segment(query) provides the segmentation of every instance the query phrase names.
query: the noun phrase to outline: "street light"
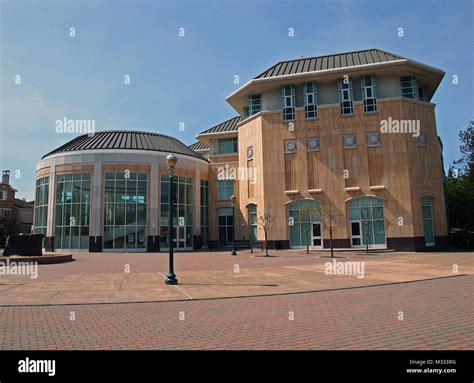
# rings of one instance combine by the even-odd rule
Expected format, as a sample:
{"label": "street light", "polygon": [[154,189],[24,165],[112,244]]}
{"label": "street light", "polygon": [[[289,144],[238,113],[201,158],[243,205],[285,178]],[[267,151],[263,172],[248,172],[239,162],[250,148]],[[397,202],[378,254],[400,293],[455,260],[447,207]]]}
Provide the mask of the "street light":
{"label": "street light", "polygon": [[233,194],[230,198],[231,199],[232,207],[233,226],[232,227],[233,234],[232,249],[231,254],[232,256],[236,256],[237,255],[235,243],[235,206],[236,198]]}
{"label": "street light", "polygon": [[173,179],[173,172],[177,162],[176,156],[171,152],[166,158],[169,180],[169,190],[168,194],[169,204],[169,231],[168,235],[169,253],[169,271],[165,283],[167,285],[175,285],[179,283],[174,272],[173,237]]}

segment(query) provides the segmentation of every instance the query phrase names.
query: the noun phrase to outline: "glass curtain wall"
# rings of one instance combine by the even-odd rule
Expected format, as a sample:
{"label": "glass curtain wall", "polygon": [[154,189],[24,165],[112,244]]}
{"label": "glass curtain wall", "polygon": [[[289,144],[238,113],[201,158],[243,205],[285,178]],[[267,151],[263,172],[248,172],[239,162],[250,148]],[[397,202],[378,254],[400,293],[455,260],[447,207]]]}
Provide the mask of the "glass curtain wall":
{"label": "glass curtain wall", "polygon": [[148,185],[146,173],[117,172],[117,173],[105,173],[104,214],[104,249],[123,251],[145,250],[146,246],[147,202],[147,189]]}
{"label": "glass curtain wall", "polygon": [[[193,246],[193,214],[194,210],[193,189],[193,179],[190,177],[174,176],[173,181],[173,228],[174,248],[181,249],[191,249]],[[168,240],[169,216],[169,179],[168,175],[161,175],[160,182],[160,250],[164,250],[169,248]]]}
{"label": "glass curtain wall", "polygon": [[36,234],[43,234],[42,246],[44,247],[44,240],[46,236],[47,219],[48,211],[48,205],[49,183],[49,176],[36,180],[35,207],[34,232]]}
{"label": "glass curtain wall", "polygon": [[55,222],[55,247],[58,249],[89,249],[90,200],[91,182],[91,174],[83,173],[85,174],[78,173],[76,174],[70,174],[58,175],[56,179]]}

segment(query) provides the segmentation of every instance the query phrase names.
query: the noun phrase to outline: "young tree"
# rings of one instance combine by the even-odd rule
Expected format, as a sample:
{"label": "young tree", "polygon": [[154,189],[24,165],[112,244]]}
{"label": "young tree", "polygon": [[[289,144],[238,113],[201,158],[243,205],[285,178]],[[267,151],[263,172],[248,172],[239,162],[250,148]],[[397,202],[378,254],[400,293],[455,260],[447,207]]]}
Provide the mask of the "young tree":
{"label": "young tree", "polygon": [[320,207],[321,220],[323,224],[323,228],[329,232],[330,240],[330,244],[331,258],[335,257],[334,256],[333,245],[333,234],[342,223],[343,221],[343,216],[335,206],[327,199],[322,205],[321,209]]}
{"label": "young tree", "polygon": [[270,212],[266,211],[264,211],[258,218],[257,223],[258,227],[264,231],[264,235],[265,251],[266,256],[269,256],[268,251],[268,231],[272,224],[273,224],[274,218]]}
{"label": "young tree", "polygon": [[[311,209],[307,207],[300,209],[300,216],[301,222],[306,222],[306,221],[310,222],[311,214]],[[312,226],[310,223],[308,229],[305,230],[302,228],[304,232],[306,243],[306,253],[309,254],[309,244],[310,242],[308,236],[309,234],[312,230]],[[302,223],[302,227],[304,227],[303,225]]]}

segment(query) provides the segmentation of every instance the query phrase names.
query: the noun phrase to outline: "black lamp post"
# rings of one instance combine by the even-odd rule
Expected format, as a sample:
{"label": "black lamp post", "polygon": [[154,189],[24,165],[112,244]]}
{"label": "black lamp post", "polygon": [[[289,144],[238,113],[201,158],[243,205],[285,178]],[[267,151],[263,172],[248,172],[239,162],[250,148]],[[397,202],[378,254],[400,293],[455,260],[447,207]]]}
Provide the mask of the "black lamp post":
{"label": "black lamp post", "polygon": [[177,162],[176,156],[171,152],[166,158],[169,180],[169,197],[169,231],[168,235],[169,253],[169,271],[165,283],[167,285],[175,285],[179,283],[174,272],[173,235],[173,177],[173,172]]}
{"label": "black lamp post", "polygon": [[230,198],[231,199],[232,207],[233,224],[232,228],[233,234],[232,249],[231,254],[232,256],[236,256],[237,255],[235,243],[235,204],[236,198],[233,194]]}

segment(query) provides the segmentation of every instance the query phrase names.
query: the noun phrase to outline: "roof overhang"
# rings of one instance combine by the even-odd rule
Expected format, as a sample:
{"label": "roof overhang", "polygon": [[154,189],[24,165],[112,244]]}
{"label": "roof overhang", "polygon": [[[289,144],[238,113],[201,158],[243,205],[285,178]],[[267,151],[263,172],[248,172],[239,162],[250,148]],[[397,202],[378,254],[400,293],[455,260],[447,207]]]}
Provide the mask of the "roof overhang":
{"label": "roof overhang", "polygon": [[212,139],[223,138],[228,138],[237,137],[238,135],[238,129],[231,131],[220,132],[206,133],[202,133],[195,136],[196,139],[206,144],[210,147],[210,142]]}
{"label": "roof overhang", "polygon": [[172,153],[179,159],[184,159],[201,162],[208,163],[210,162],[207,159],[198,153],[197,152],[198,156],[194,156],[187,154],[180,153],[171,151],[149,150],[143,149],[87,149],[75,150],[60,152],[48,155],[37,162],[36,170],[42,169],[42,164],[48,160],[56,159],[58,158],[70,156],[76,156],[78,155],[83,156],[92,154],[93,155],[121,154],[131,154],[135,155],[139,154],[151,156],[159,156],[165,159],[168,154]]}
{"label": "roof overhang", "polygon": [[208,148],[204,149],[197,149],[195,150],[193,149],[195,152],[202,153],[208,152],[210,149]]}

